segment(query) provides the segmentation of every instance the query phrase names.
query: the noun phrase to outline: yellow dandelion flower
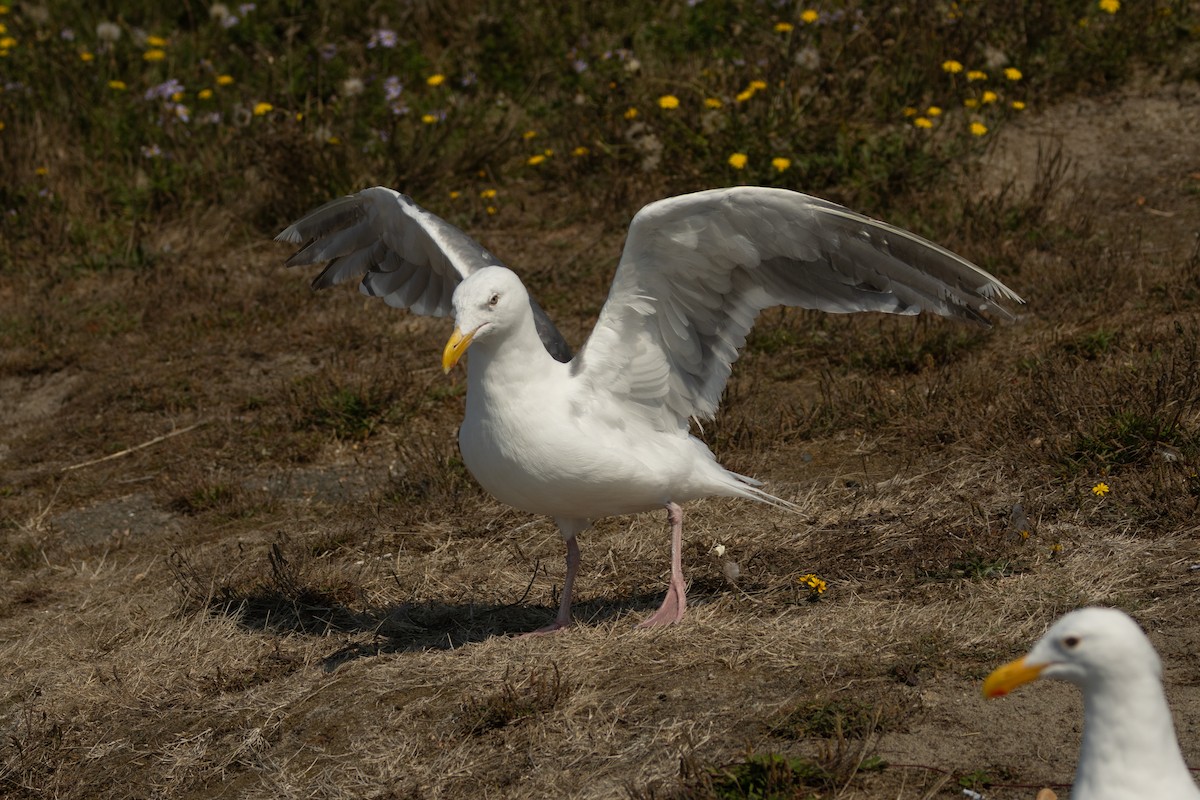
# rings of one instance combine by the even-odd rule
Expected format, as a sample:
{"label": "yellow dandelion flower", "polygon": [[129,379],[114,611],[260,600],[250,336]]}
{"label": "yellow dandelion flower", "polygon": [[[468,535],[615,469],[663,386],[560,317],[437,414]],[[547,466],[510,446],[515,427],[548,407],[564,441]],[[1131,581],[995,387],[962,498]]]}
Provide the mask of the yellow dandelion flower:
{"label": "yellow dandelion flower", "polygon": [[952,74],[961,73],[964,68],[962,64],[955,60],[947,60],[942,63],[941,68],[946,72]]}
{"label": "yellow dandelion flower", "polygon": [[5,125],[1,120],[0,122],[0,131],[2,131],[5,129]]}
{"label": "yellow dandelion flower", "polygon": [[628,120],[632,120],[637,117],[639,112],[636,107],[629,107],[623,114],[624,119]]}
{"label": "yellow dandelion flower", "polygon": [[534,130],[526,130],[522,135],[522,139],[529,140],[536,137],[539,134]]}
{"label": "yellow dandelion flower", "polygon": [[816,22],[819,18],[819,13],[812,9],[807,9],[801,13],[800,18],[804,23],[809,24]]}
{"label": "yellow dandelion flower", "polygon": [[572,156],[577,157],[583,157],[589,155],[590,151],[586,146],[576,146],[572,151]]}
{"label": "yellow dandelion flower", "polygon": [[1103,11],[1110,14],[1116,14],[1120,7],[1120,0],[1099,0],[1098,6]]}
{"label": "yellow dandelion flower", "polygon": [[10,36],[6,36],[0,39],[0,49],[10,49],[14,47],[18,44],[18,40]]}
{"label": "yellow dandelion flower", "polygon": [[4,14],[8,14],[10,10],[10,7],[6,5],[0,5],[0,15]]}
{"label": "yellow dandelion flower", "polygon": [[723,107],[723,103],[720,99],[713,97],[707,97],[704,101],[704,106],[709,109],[718,109]]}
{"label": "yellow dandelion flower", "polygon": [[185,97],[185,93],[181,91],[175,92],[171,95],[171,100],[176,103],[179,103]]}
{"label": "yellow dandelion flower", "polygon": [[753,91],[765,90],[768,86],[767,82],[760,80],[754,80],[749,83],[748,88]]}
{"label": "yellow dandelion flower", "polygon": [[79,55],[81,60],[85,63],[89,63],[94,61],[95,55],[88,51],[82,51]]}
{"label": "yellow dandelion flower", "polygon": [[913,123],[916,127],[924,129],[929,129],[933,127],[933,123],[928,117],[921,116],[913,120]]}
{"label": "yellow dandelion flower", "polygon": [[967,81],[984,81],[988,79],[988,76],[986,72],[979,70],[969,70],[966,74]]}
{"label": "yellow dandelion flower", "polygon": [[49,171],[47,167],[43,166],[40,166],[35,169],[35,174],[39,176],[44,176],[48,175]]}
{"label": "yellow dandelion flower", "polygon": [[929,106],[926,110],[926,116],[932,117],[936,117],[942,114],[943,110],[937,106]]}
{"label": "yellow dandelion flower", "polygon": [[425,80],[428,86],[435,87],[442,85],[446,81],[445,75],[438,73],[430,76]]}
{"label": "yellow dandelion flower", "polygon": [[967,108],[973,109],[979,107],[979,100],[975,98],[968,98],[963,101],[963,105]]}
{"label": "yellow dandelion flower", "polygon": [[1103,497],[1111,491],[1109,486],[1104,482],[1098,482],[1091,490],[1093,494],[1099,497]]}
{"label": "yellow dandelion flower", "polygon": [[490,199],[494,199],[497,195],[497,190],[493,189],[485,189],[480,192],[480,198],[486,200]]}
{"label": "yellow dandelion flower", "polygon": [[1007,80],[1014,81],[1018,81],[1023,78],[1023,74],[1018,68],[1009,67],[1004,69],[1004,75]]}
{"label": "yellow dandelion flower", "polygon": [[736,152],[728,157],[728,164],[735,169],[741,170],[748,164],[748,157],[745,153]]}
{"label": "yellow dandelion flower", "polygon": [[457,200],[461,196],[461,192],[456,190],[449,191],[449,196],[451,200]]}
{"label": "yellow dandelion flower", "polygon": [[234,83],[234,79],[231,75],[225,74],[217,76],[216,81],[217,85],[222,86],[226,86],[230,85]]}
{"label": "yellow dandelion flower", "polygon": [[207,100],[212,98],[213,94],[213,90],[209,88],[201,89],[197,94],[197,98],[201,100]]}
{"label": "yellow dandelion flower", "polygon": [[778,33],[789,33],[795,28],[792,24],[781,20],[774,25],[774,31]]}
{"label": "yellow dandelion flower", "polygon": [[146,37],[146,44],[152,48],[163,48],[167,46],[167,40],[161,37],[152,35]]}
{"label": "yellow dandelion flower", "polygon": [[902,111],[903,115],[906,117],[910,117],[918,115],[918,110],[914,107],[910,106],[906,106]]}
{"label": "yellow dandelion flower", "polygon": [[680,101],[676,96],[668,94],[661,96],[658,100],[659,107],[663,109],[669,110],[678,108]]}
{"label": "yellow dandelion flower", "polygon": [[489,215],[495,215],[497,212],[497,207],[490,205],[486,207],[486,213]]}
{"label": "yellow dandelion flower", "polygon": [[748,100],[753,97],[754,93],[753,89],[746,89],[738,94],[735,98],[735,102],[742,103]]}
{"label": "yellow dandelion flower", "polygon": [[114,79],[107,82],[110,89],[118,91],[124,91],[128,88],[124,81]]}
{"label": "yellow dandelion flower", "polygon": [[814,574],[810,573],[802,576],[798,579],[799,583],[807,587],[813,595],[819,595],[825,592],[827,588],[826,582]]}
{"label": "yellow dandelion flower", "polygon": [[1052,555],[1060,554],[1063,550],[1063,545],[1060,543],[1056,543],[1051,546],[1050,551]]}
{"label": "yellow dandelion flower", "polygon": [[773,168],[780,173],[784,172],[792,166],[790,159],[783,157],[777,157],[772,159],[771,163]]}
{"label": "yellow dandelion flower", "polygon": [[156,62],[164,60],[166,55],[164,50],[156,48],[147,50],[142,54],[143,59],[148,62]]}
{"label": "yellow dandelion flower", "polygon": [[423,124],[431,125],[436,123],[438,121],[436,116],[430,113],[426,113],[422,115],[421,120]]}
{"label": "yellow dandelion flower", "polygon": [[1023,110],[1026,108],[1026,104],[1022,101],[1012,101],[1010,105],[1015,110]]}
{"label": "yellow dandelion flower", "polygon": [[546,156],[541,154],[536,154],[528,158],[527,164],[531,166],[536,166],[541,164],[546,160]]}
{"label": "yellow dandelion flower", "polygon": [[983,104],[988,104],[995,103],[999,97],[994,91],[984,91],[980,99]]}
{"label": "yellow dandelion flower", "polygon": [[988,128],[983,124],[977,121],[970,124],[970,133],[975,136],[982,136],[988,133]]}
{"label": "yellow dandelion flower", "polygon": [[257,102],[253,108],[253,115],[258,116],[262,116],[267,114],[273,110],[273,105],[268,102]]}

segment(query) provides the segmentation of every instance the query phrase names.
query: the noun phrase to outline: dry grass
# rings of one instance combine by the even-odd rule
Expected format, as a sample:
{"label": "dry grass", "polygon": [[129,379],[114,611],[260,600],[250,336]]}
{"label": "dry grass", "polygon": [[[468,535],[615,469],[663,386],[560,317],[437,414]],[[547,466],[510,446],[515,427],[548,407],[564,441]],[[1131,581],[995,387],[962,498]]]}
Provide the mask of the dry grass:
{"label": "dry grass", "polygon": [[[693,604],[685,624],[665,630],[632,630],[663,592],[668,538],[659,515],[605,520],[584,536],[577,627],[555,638],[512,638],[552,617],[562,576],[562,546],[551,524],[505,509],[474,486],[453,443],[462,403],[460,381],[436,369],[445,323],[399,315],[350,291],[308,295],[303,276],[281,269],[282,251],[262,241],[231,249],[196,231],[235,223],[215,214],[154,233],[152,267],[78,273],[48,298],[35,270],[4,275],[3,296],[15,318],[3,357],[0,657],[10,676],[0,691],[0,793],[12,797],[112,798],[739,797],[752,785],[787,797],[950,798],[967,784],[998,798],[1033,797],[1034,786],[1069,781],[1077,748],[1078,699],[1067,687],[1039,685],[991,705],[978,696],[981,676],[1035,639],[1056,615],[1086,602],[1121,606],[1137,616],[1165,657],[1168,687],[1190,763],[1200,763],[1200,526],[1200,440],[1200,263],[1194,238],[1199,198],[1188,137],[1153,137],[1163,125],[1196,130],[1196,106],[1154,85],[1034,117],[943,194],[912,195],[907,222],[986,264],[1031,301],[1016,323],[980,333],[933,321],[766,313],[735,372],[721,417],[704,433],[722,461],[802,505],[800,516],[723,500],[688,507],[685,561]],[[518,267],[577,343],[595,315],[631,207],[597,214],[585,198],[522,184],[507,227],[488,232],[488,245]],[[1122,142],[1147,137],[1158,150],[1150,160],[1124,151]],[[816,572],[831,588],[816,601],[797,578]]]}

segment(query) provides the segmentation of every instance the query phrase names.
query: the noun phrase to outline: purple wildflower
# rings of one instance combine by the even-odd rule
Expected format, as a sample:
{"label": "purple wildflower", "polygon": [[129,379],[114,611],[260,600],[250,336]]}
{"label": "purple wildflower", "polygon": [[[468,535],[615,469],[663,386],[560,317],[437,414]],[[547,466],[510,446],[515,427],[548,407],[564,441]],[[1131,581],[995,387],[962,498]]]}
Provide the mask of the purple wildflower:
{"label": "purple wildflower", "polygon": [[367,49],[373,49],[377,47],[382,47],[388,49],[394,48],[399,40],[394,30],[381,28],[373,32],[367,44]]}

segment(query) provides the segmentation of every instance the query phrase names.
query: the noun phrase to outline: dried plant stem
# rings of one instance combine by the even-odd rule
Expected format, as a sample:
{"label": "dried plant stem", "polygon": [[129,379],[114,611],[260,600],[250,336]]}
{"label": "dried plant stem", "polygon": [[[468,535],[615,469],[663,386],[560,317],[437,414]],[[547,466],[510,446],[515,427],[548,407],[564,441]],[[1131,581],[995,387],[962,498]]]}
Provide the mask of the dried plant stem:
{"label": "dried plant stem", "polygon": [[205,420],[192,425],[163,434],[147,441],[103,457],[65,467],[62,471],[66,472],[91,466],[121,457],[162,442],[166,440],[188,432],[206,424]]}

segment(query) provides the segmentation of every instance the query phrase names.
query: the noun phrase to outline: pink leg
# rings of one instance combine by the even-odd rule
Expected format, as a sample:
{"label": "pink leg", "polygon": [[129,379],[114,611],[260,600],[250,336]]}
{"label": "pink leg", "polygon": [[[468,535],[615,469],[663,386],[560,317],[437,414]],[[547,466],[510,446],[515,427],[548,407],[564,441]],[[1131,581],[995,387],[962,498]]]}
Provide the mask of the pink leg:
{"label": "pink leg", "polygon": [[521,637],[540,636],[557,632],[571,626],[573,622],[570,609],[573,585],[580,563],[580,552],[576,536],[571,536],[566,542],[567,549],[566,560],[566,573],[560,599],[560,607],[554,623],[524,634]]}
{"label": "pink leg", "polygon": [[683,513],[681,507],[673,502],[669,502],[666,506],[668,513],[668,520],[671,526],[671,575],[668,591],[660,608],[651,616],[642,622],[638,627],[643,628],[677,623],[683,618],[686,607],[686,587],[683,577],[681,563],[682,533]]}

